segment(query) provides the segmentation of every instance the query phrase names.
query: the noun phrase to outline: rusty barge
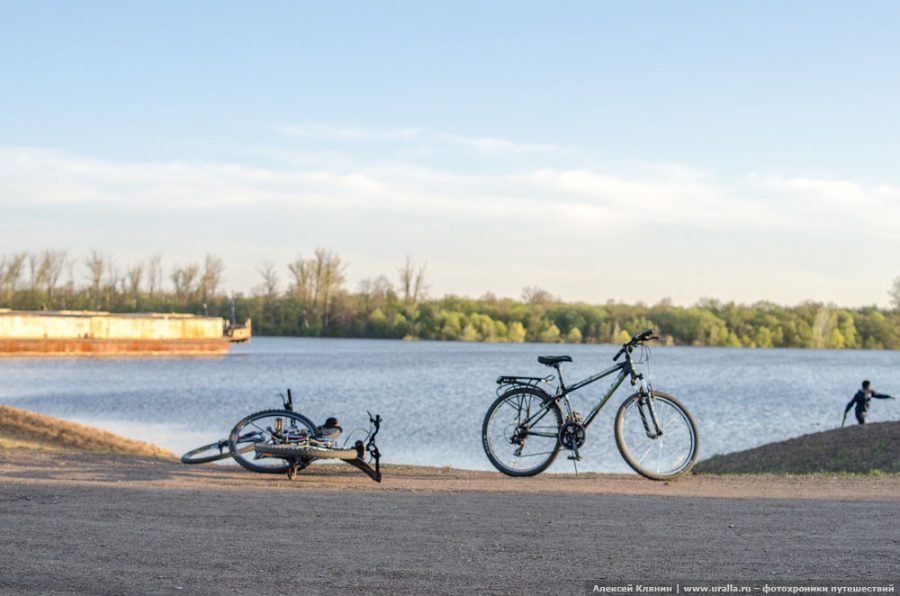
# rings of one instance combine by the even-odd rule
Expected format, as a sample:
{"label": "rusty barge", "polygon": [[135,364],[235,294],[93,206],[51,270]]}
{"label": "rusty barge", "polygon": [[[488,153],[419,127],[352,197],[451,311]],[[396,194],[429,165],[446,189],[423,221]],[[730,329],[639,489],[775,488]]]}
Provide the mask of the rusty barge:
{"label": "rusty barge", "polygon": [[232,343],[249,341],[251,336],[251,319],[241,325],[229,324],[223,318],[169,313],[121,314],[91,311],[18,311],[0,308],[0,356],[141,356],[222,355],[228,352]]}

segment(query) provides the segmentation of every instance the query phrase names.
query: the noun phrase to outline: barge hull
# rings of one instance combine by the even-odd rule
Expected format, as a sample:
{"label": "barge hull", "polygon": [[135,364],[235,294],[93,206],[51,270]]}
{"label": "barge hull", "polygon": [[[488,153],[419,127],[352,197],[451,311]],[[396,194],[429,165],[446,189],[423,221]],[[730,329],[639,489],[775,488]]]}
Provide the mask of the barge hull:
{"label": "barge hull", "polygon": [[142,339],[138,340],[120,339],[90,339],[86,338],[66,339],[0,339],[0,357],[39,357],[84,356],[134,357],[149,356],[215,356],[227,354],[231,343],[228,339],[186,340],[162,340]]}

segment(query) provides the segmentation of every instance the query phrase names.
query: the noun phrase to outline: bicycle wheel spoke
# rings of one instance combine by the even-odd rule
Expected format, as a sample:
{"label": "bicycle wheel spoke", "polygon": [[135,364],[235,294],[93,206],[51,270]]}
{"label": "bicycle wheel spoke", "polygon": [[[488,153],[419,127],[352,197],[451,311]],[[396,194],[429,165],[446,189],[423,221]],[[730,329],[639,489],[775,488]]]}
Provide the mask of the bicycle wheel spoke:
{"label": "bicycle wheel spoke", "polygon": [[637,460],[639,464],[643,462],[644,458],[647,456],[654,446],[653,444],[650,444],[639,459]]}
{"label": "bicycle wheel spoke", "polygon": [[524,454],[518,457],[526,458],[529,457],[535,457],[545,455],[546,455],[553,452],[551,451],[543,451],[545,452],[534,453]]}
{"label": "bicycle wheel spoke", "polygon": [[267,435],[271,436],[271,433],[265,429],[264,429],[257,425],[254,421],[250,421],[251,425],[258,429],[259,433],[263,435]]}
{"label": "bicycle wheel spoke", "polygon": [[657,473],[660,473],[660,468],[662,460],[663,447],[665,438],[661,435],[658,439],[659,449],[659,453],[657,459]]}

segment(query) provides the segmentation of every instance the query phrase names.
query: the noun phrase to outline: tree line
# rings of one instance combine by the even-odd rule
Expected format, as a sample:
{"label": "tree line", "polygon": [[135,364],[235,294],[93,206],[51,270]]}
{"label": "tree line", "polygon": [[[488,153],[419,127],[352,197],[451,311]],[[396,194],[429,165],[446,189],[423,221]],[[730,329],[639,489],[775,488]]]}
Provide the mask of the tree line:
{"label": "tree line", "polygon": [[750,305],[706,299],[685,308],[664,300],[652,305],[615,303],[595,304],[564,302],[538,287],[525,287],[519,300],[488,295],[475,299],[450,295],[439,298],[428,297],[425,266],[407,258],[392,278],[382,275],[363,280],[353,290],[346,287],[346,264],[336,252],[321,248],[280,266],[268,260],[258,267],[259,283],[250,293],[228,293],[223,286],[224,261],[211,253],[203,261],[165,266],[159,255],[120,267],[114,258],[96,249],[81,258],[70,258],[66,251],[51,249],[0,255],[0,307],[25,310],[102,310],[112,312],[184,312],[237,319],[252,318],[256,335],[424,339],[499,342],[621,343],[636,331],[653,327],[668,345],[858,349],[900,349],[900,277],[889,291],[893,310],[875,307],[845,308],[813,301],[790,307],[763,301]]}

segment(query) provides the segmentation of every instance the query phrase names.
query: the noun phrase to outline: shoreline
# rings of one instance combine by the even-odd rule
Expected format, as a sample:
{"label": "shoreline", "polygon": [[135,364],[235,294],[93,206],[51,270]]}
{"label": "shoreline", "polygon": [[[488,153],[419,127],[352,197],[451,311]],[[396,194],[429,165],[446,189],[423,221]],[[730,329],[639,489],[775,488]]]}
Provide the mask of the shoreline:
{"label": "shoreline", "polygon": [[390,464],[382,464],[383,483],[375,483],[359,471],[340,463],[312,464],[294,480],[288,480],[286,475],[256,474],[233,464],[186,465],[174,458],[64,450],[14,449],[0,447],[0,476],[5,483],[57,489],[68,488],[101,487],[111,490],[137,488],[170,491],[214,491],[235,492],[274,491],[279,493],[302,492],[349,492],[360,493],[399,492],[434,495],[475,493],[524,494],[539,496],[596,496],[609,495],[673,498],[823,500],[885,501],[900,502],[900,475],[857,475],[693,474],[677,480],[663,482],[651,481],[635,475],[594,473],[572,474],[549,474],[528,478],[510,478],[498,472]]}

